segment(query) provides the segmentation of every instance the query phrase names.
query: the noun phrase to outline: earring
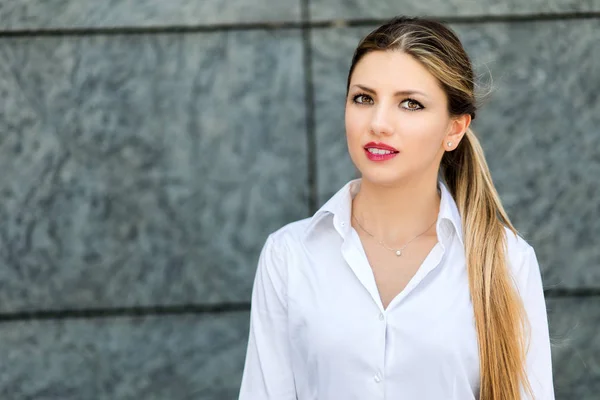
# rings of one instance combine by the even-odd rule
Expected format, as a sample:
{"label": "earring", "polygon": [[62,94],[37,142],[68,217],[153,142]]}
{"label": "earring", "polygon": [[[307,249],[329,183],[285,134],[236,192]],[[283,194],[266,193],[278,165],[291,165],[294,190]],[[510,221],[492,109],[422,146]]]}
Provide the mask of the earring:
{"label": "earring", "polygon": [[453,143],[451,142],[447,142],[448,147],[452,147]]}

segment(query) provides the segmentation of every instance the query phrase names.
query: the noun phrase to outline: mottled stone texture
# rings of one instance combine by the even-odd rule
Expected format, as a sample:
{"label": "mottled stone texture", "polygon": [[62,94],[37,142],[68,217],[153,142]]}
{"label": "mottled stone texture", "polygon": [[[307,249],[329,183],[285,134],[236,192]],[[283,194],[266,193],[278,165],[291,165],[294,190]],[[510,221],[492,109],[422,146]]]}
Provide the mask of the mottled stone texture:
{"label": "mottled stone texture", "polygon": [[0,397],[9,400],[125,400],[129,399],[160,400],[237,400],[247,343],[249,315],[245,312],[216,316],[181,316],[24,322],[6,323],[0,325]]}
{"label": "mottled stone texture", "polygon": [[[595,199],[600,198],[600,144],[600,102],[597,97],[600,84],[600,20],[584,21],[462,25],[456,28],[485,83],[489,81],[490,71],[494,81],[494,89],[475,121],[474,126],[482,141],[492,173],[505,205],[516,226],[535,248],[544,273],[545,286],[555,288],[600,287],[600,249],[595,243],[600,234],[600,205]],[[365,28],[316,30],[313,37],[315,54],[313,58],[316,100],[319,200],[320,205],[349,179],[355,176],[354,167],[347,155],[343,115],[346,76],[352,53],[360,37],[370,30]]]}
{"label": "mottled stone texture", "polygon": [[258,253],[267,235],[283,223],[307,216],[305,122],[300,32],[294,31],[265,32],[255,31],[206,34],[20,38],[0,38],[0,133],[0,249],[0,311],[125,306],[155,304],[206,303],[248,301]]}
{"label": "mottled stone texture", "polygon": [[185,26],[265,22],[274,23],[285,21],[300,21],[300,0],[229,0],[225,1],[219,0],[105,0],[101,1],[93,0],[0,0],[0,31],[49,29],[140,27]]}
{"label": "mottled stone texture", "polygon": [[600,336],[597,331],[600,326],[600,300],[597,298],[547,299],[547,305],[551,335],[555,394],[557,400],[568,400],[572,399],[591,400],[597,399],[600,391]]}
{"label": "mottled stone texture", "polygon": [[367,0],[311,0],[310,5],[311,19],[316,20],[368,19],[372,18],[385,19],[398,15],[411,15],[446,16],[515,16],[531,14],[552,14],[600,11],[600,2],[596,0],[581,1],[577,0],[529,0],[525,1],[517,0],[439,0],[417,1],[381,0],[377,1]]}

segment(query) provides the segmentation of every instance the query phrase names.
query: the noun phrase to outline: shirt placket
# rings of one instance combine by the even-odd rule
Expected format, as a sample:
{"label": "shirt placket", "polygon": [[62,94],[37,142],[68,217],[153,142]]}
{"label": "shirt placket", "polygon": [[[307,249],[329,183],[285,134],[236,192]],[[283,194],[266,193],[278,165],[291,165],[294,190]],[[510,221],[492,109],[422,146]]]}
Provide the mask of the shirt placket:
{"label": "shirt placket", "polygon": [[374,276],[364,253],[360,251],[360,240],[354,231],[349,230],[343,243],[342,248],[342,253],[345,260],[352,270],[362,285],[369,293],[376,307],[373,308],[372,320],[366,322],[375,326],[376,337],[372,338],[375,342],[375,351],[368,356],[371,360],[372,369],[368,373],[367,378],[373,394],[370,398],[378,398],[383,399],[385,396],[385,360],[387,344],[387,321],[386,312],[381,301]]}

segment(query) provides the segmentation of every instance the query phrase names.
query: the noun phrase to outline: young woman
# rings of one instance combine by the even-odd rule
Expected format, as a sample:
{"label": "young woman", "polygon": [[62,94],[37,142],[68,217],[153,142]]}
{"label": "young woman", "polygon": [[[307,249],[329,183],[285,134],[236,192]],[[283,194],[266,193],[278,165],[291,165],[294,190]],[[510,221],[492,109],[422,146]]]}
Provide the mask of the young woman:
{"label": "young woman", "polygon": [[396,18],[367,35],[355,51],[348,77],[345,119],[348,151],[362,178],[350,181],[313,216],[290,224],[269,235],[261,254],[253,290],[249,341],[240,395],[240,400],[372,400],[376,399],[445,400],[479,400],[554,399],[548,326],[540,270],[533,248],[518,235],[505,212],[494,187],[480,144],[469,126],[476,113],[473,71],[469,58],[455,34],[439,22],[413,18]]}

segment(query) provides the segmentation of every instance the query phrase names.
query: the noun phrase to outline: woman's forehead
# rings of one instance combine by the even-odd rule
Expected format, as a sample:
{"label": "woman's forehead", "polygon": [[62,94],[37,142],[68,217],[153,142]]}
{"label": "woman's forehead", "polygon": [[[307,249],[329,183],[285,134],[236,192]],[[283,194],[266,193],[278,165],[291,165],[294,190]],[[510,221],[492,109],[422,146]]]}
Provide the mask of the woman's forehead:
{"label": "woman's forehead", "polygon": [[408,91],[428,93],[440,87],[437,80],[422,64],[411,56],[401,51],[375,51],[366,54],[356,65],[352,75],[350,84],[351,86],[358,85],[365,86],[375,91],[384,91],[389,92]]}

